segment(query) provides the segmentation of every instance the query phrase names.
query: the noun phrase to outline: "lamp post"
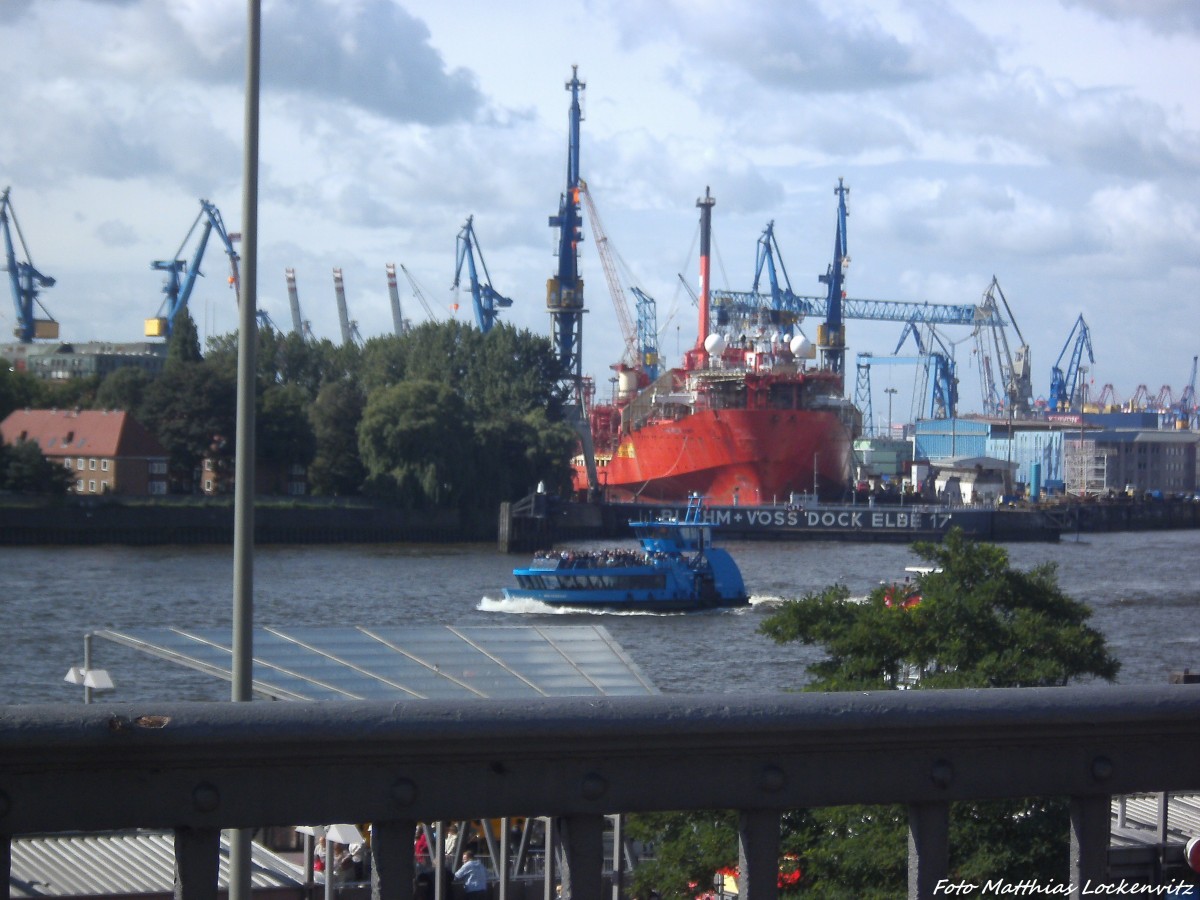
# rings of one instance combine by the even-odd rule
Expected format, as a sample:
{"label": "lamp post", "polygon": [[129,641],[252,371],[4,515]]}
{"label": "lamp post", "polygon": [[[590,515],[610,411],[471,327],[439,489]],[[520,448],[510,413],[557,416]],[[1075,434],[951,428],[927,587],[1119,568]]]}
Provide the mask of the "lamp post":
{"label": "lamp post", "polygon": [[86,633],[84,637],[84,661],[82,667],[70,667],[64,679],[67,683],[84,685],[84,703],[89,705],[92,701],[93,692],[110,691],[114,689],[114,683],[106,670],[92,668],[91,649],[92,633]]}
{"label": "lamp post", "polygon": [[897,393],[897,389],[890,387],[884,391],[888,396],[888,438],[892,436],[893,421],[892,420],[892,397]]}

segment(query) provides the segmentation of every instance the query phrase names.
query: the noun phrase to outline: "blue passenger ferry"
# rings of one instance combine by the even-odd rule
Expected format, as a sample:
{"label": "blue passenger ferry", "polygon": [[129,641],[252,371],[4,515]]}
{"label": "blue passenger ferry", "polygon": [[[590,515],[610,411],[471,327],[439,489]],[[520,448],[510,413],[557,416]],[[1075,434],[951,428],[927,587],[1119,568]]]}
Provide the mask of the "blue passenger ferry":
{"label": "blue passenger ferry", "polygon": [[641,550],[622,548],[593,551],[551,551],[538,553],[528,567],[513,569],[518,587],[504,589],[505,599],[531,599],[553,606],[618,610],[685,611],[747,605],[749,601],[740,570],[728,552],[712,546],[712,523],[706,522],[701,498],[693,495],[682,518],[672,516],[629,523],[640,541]]}

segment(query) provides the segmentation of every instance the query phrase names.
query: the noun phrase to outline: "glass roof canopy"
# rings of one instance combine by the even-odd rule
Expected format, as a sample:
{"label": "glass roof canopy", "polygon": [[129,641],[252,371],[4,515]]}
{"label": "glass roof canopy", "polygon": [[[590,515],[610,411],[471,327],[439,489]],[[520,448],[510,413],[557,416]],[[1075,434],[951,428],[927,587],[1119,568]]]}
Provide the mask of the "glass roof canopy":
{"label": "glass roof canopy", "polygon": [[[572,626],[453,627],[427,626],[253,628],[253,690],[260,695],[283,700],[359,700],[507,698],[641,695],[659,692],[602,626]],[[95,631],[96,636],[232,681],[232,633],[228,627],[195,629],[162,627]]]}

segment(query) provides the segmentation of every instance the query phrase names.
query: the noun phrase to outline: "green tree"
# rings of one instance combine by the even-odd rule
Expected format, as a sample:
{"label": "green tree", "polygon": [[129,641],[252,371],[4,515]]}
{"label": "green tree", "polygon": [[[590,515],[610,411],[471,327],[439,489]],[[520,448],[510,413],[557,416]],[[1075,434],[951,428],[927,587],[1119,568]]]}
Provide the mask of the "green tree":
{"label": "green tree", "polygon": [[172,327],[172,332],[168,340],[167,353],[164,368],[168,370],[178,365],[198,362],[202,360],[198,330],[188,308],[184,307],[176,314]]}
{"label": "green tree", "polygon": [[282,464],[298,464],[307,465],[313,460],[316,450],[316,439],[307,412],[309,401],[302,388],[296,385],[277,384],[269,387],[264,391],[256,417],[256,457],[261,460]]}
{"label": "green tree", "polygon": [[36,379],[27,373],[14,371],[5,363],[0,362],[0,419],[4,418],[14,410],[33,407],[37,391]]}
{"label": "green tree", "polygon": [[37,443],[30,441],[19,441],[13,445],[0,445],[0,488],[15,493],[65,495],[73,479],[72,473],[59,463],[46,459]]}
{"label": "green tree", "polygon": [[362,418],[365,399],[358,385],[348,379],[329,382],[320,391],[308,412],[315,439],[315,456],[309,469],[309,484],[313,494],[328,496],[351,496],[360,493],[367,474],[359,456],[358,426]]}
{"label": "green tree", "polygon": [[410,508],[455,507],[463,498],[467,470],[474,455],[474,441],[461,398],[445,384],[419,380],[407,380],[399,384],[376,391],[368,397],[359,429],[359,450],[368,475],[367,483],[370,494],[391,499]]}
{"label": "green tree", "polygon": [[[917,543],[913,550],[934,569],[917,580],[920,601],[907,607],[898,602],[896,587],[880,586],[864,600],[852,599],[840,584],[783,604],[761,624],[760,631],[780,644],[794,642],[823,649],[823,657],[805,667],[810,678],[804,690],[819,691],[1056,686],[1082,680],[1114,680],[1120,667],[1101,634],[1089,625],[1090,608],[1061,591],[1053,564],[1022,571],[1012,568],[1002,547],[969,541],[956,529],[941,544]],[[798,889],[812,897],[890,898],[904,895],[907,869],[907,811],[903,806],[869,807],[853,806],[788,813],[783,822],[783,848],[798,853],[805,876]],[[1004,877],[1066,880],[1068,857],[1069,814],[1066,798],[1032,798],[951,805],[951,875],[970,880]],[[694,878],[696,856],[675,845],[674,834],[666,831],[656,845],[667,864],[653,863],[638,877],[673,892]]]}
{"label": "green tree", "polygon": [[103,379],[96,393],[96,407],[102,409],[122,410],[131,413],[138,421],[142,421],[141,408],[151,379],[142,368],[134,366],[124,366],[111,373]]}
{"label": "green tree", "polygon": [[143,409],[144,423],[169,452],[171,481],[174,490],[187,493],[196,490],[196,474],[203,459],[212,458],[219,469],[228,468],[233,457],[236,420],[236,385],[213,367],[203,362],[181,362],[165,369],[147,388]]}

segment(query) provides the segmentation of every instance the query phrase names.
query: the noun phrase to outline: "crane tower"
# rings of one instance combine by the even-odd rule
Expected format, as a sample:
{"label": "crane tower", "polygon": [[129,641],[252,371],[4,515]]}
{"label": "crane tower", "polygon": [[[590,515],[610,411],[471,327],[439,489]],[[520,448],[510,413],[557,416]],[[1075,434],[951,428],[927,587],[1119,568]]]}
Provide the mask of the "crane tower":
{"label": "crane tower", "polygon": [[[0,228],[3,232],[5,247],[5,268],[9,275],[16,313],[17,323],[13,333],[21,343],[30,343],[35,339],[57,339],[59,335],[59,325],[49,314],[38,300],[39,288],[52,287],[56,280],[39,272],[33,265],[11,203],[10,188],[6,187],[0,197]],[[15,230],[25,257],[24,261],[17,261],[12,235]],[[36,318],[35,306],[41,309],[47,318]]]}

